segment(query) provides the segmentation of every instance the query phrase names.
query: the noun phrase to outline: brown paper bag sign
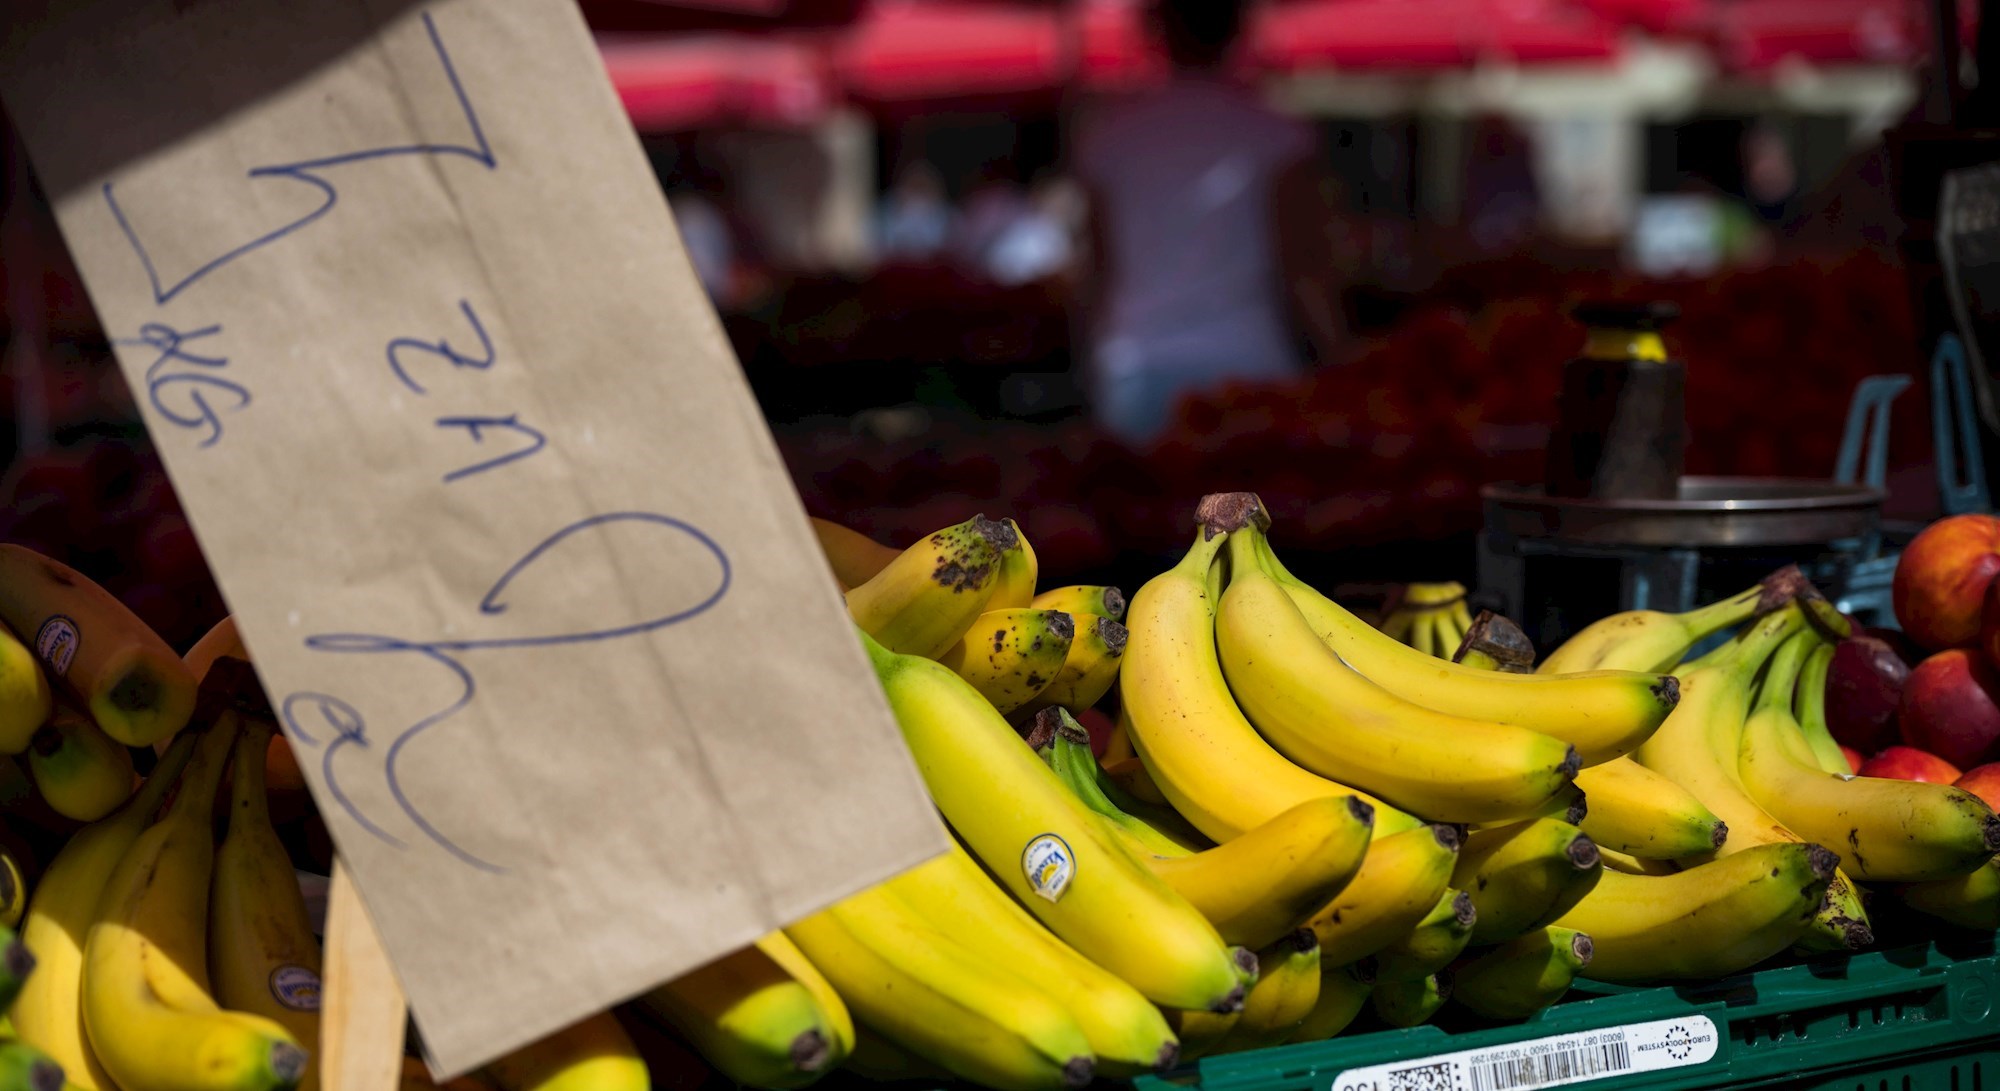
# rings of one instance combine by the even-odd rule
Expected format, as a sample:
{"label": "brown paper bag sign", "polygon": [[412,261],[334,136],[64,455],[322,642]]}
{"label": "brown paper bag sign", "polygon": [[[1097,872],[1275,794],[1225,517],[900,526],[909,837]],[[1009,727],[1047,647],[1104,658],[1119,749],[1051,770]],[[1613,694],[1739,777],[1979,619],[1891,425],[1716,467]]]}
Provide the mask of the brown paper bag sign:
{"label": "brown paper bag sign", "polygon": [[442,1075],[456,1074],[678,974],[944,849],[933,814],[766,429],[677,239],[665,204],[574,5],[550,0],[90,0],[12,6],[0,83],[124,370]]}

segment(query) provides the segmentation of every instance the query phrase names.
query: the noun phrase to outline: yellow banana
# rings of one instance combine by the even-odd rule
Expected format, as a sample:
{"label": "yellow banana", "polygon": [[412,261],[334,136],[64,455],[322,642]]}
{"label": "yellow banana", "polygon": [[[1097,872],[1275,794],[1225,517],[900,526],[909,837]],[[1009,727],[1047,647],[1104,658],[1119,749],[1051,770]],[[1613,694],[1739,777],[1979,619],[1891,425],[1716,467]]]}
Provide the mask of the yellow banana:
{"label": "yellow banana", "polygon": [[52,692],[46,675],[35,654],[10,627],[0,624],[0,753],[17,754],[27,749],[34,734],[49,718],[52,708]]}
{"label": "yellow banana", "polygon": [[1824,772],[1842,775],[1851,774],[1853,770],[1839,744],[1832,736],[1826,718],[1826,691],[1830,665],[1836,647],[1831,643],[1820,642],[1812,649],[1800,671],[1793,707],[1796,724],[1807,742],[1815,764]]}
{"label": "yellow banana", "polygon": [[95,723],[114,739],[131,746],[149,745],[178,731],[195,709],[196,681],[184,663],[156,633],[111,594],[73,568],[20,546],[0,543],[0,620],[30,643],[60,687],[86,709]]}
{"label": "yellow banana", "polygon": [[[1310,798],[1356,795],[1354,789],[1304,771],[1274,750],[1243,717],[1224,678],[1214,642],[1214,598],[1207,589],[1209,568],[1229,536],[1255,519],[1268,519],[1253,494],[1210,495],[1201,501],[1197,541],[1175,567],[1149,581],[1135,595],[1128,610],[1130,636],[1118,681],[1128,738],[1152,782],[1176,810],[1205,835],[1223,843]],[[1415,818],[1366,798],[1375,808],[1375,837],[1416,828]]]}
{"label": "yellow banana", "polygon": [[1973,871],[2000,850],[2000,819],[1981,799],[1958,787],[1913,781],[1823,773],[1785,704],[1786,692],[1775,703],[1759,705],[1745,724],[1738,770],[1749,793],[1789,829],[1807,840],[1841,846],[1843,870],[1858,881],[1917,882],[1949,878]]}
{"label": "yellow banana", "polygon": [[988,610],[1028,609],[1035,596],[1035,586],[1038,576],[1038,560],[1031,545],[1017,523],[1010,517],[1001,521],[1016,534],[1019,545],[1018,550],[1008,550],[1003,555],[994,591],[988,603]]}
{"label": "yellow banana", "polygon": [[1378,980],[1373,983],[1370,996],[1373,1011],[1382,1022],[1392,1027],[1407,1028],[1425,1023],[1442,1008],[1452,991],[1452,979],[1448,970],[1437,974],[1415,979]]}
{"label": "yellow banana", "polygon": [[826,1024],[833,1052],[840,1057],[850,1056],[856,1047],[858,1032],[850,1012],[830,983],[782,931],[774,931],[760,938],[755,946],[805,988],[819,1007]]}
{"label": "yellow banana", "polygon": [[487,1065],[483,1072],[504,1091],[649,1091],[651,1074],[626,1031],[608,1010],[584,1019]]}
{"label": "yellow banana", "polygon": [[1053,680],[1021,709],[1022,713],[1032,713],[1044,708],[1058,707],[1080,712],[1097,704],[1115,683],[1128,638],[1128,631],[1122,624],[1107,617],[1086,615],[1068,615],[1074,618],[1077,629],[1064,659]]}
{"label": "yellow banana", "polygon": [[1369,849],[1373,815],[1366,804],[1352,797],[1307,800],[1232,841],[1197,853],[1144,859],[1147,866],[1212,922],[1226,942],[1254,948],[1270,945],[1308,922],[1355,879]]}
{"label": "yellow banana", "polygon": [[1478,913],[1470,941],[1481,946],[1502,942],[1551,923],[1587,894],[1603,872],[1597,846],[1576,827],[1550,819],[1537,819],[1506,826],[1472,832],[1460,852],[1452,875],[1452,885],[1469,893]]}
{"label": "yellow banana", "polygon": [[[1726,645],[1688,665],[1682,676],[1684,699],[1680,707],[1636,755],[1640,763],[1680,784],[1727,824],[1727,838],[1714,854],[1723,857],[1765,844],[1803,843],[1803,839],[1757,803],[1743,786],[1738,770],[1741,736],[1751,706],[1751,682],[1777,648],[1807,625],[1804,612],[1794,603],[1765,615]],[[1827,887],[1827,902],[1801,942],[1815,949],[1854,949],[1874,940],[1860,899],[1846,875],[1837,870]]]}
{"label": "yellow banana", "polygon": [[1691,649],[1707,637],[1778,609],[1793,599],[1805,581],[1797,567],[1788,567],[1768,576],[1753,588],[1684,614],[1639,609],[1607,616],[1585,627],[1546,657],[1536,669],[1539,674],[1561,674],[1604,669],[1670,671],[1683,660]]}
{"label": "yellow banana", "polygon": [[933,1062],[955,1075],[1003,1091],[1032,1091],[1081,1087],[1091,1080],[1094,1068],[1087,1037],[1073,1016],[1042,990],[1005,967],[951,941],[901,900],[876,886],[788,926],[784,931],[833,985],[861,1025],[920,1058]]}
{"label": "yellow banana", "polygon": [[21,929],[22,940],[35,954],[37,966],[8,1013],[20,1038],[49,1054],[66,1071],[69,1084],[86,1091],[115,1091],[115,1086],[96,1059],[86,1039],[81,1008],[81,978],[84,943],[100,897],[123,856],[153,816],[193,754],[196,736],[187,732],[175,737],[144,784],[119,811],[75,833],[50,863],[36,887]]}
{"label": "yellow banana", "polygon": [[214,794],[237,733],[237,713],[223,710],[206,729],[164,815],[138,835],[110,876],[83,944],[82,1009],[90,1046],[116,1086],[126,1091],[275,1091],[292,1087],[303,1077],[309,1057],[284,1027],[260,1016],[221,1009],[208,993],[204,927],[214,851],[211,826]]}
{"label": "yellow banana", "polygon": [[1035,596],[1029,605],[1038,609],[1058,610],[1075,615],[1092,615],[1108,618],[1115,621],[1123,618],[1126,607],[1126,598],[1117,587],[1098,585],[1071,585],[1045,591]]}
{"label": "yellow banana", "polygon": [[894,654],[864,637],[864,643],[902,732],[936,805],[976,857],[1054,933],[1157,1004],[1198,1009],[1229,1007],[1241,1002],[1230,950],[1206,919],[1120,845],[1107,828],[1020,739],[988,702],[954,673],[929,659]]}
{"label": "yellow banana", "polygon": [[1729,833],[1727,826],[1687,789],[1627,756],[1579,771],[1576,782],[1589,804],[1578,825],[1599,847],[1650,859],[1681,859],[1722,847]]}
{"label": "yellow banana", "polygon": [[1245,716],[1278,750],[1308,770],[1381,796],[1393,805],[1435,820],[1477,822],[1519,814],[1544,802],[1572,780],[1580,762],[1574,746],[1519,726],[1443,714],[1404,700],[1355,671],[1318,638],[1277,581],[1262,567],[1255,526],[1229,535],[1230,578],[1216,613],[1215,640],[1224,676]]}
{"label": "yellow banana", "polygon": [[1163,1013],[1179,1044],[1179,1063],[1185,1064],[1215,1053],[1222,1045],[1241,1017],[1241,1008],[1226,1012],[1210,1012],[1179,1009],[1165,1009]]}
{"label": "yellow banana", "polygon": [[926,862],[889,880],[883,887],[949,939],[996,962],[1030,982],[1068,1011],[1082,1030],[1096,1058],[1098,1075],[1122,1078],[1172,1067],[1180,1050],[1161,1011],[1131,987],[1056,938],[999,888],[955,840],[947,854]]}
{"label": "yellow banana", "polygon": [[1313,1008],[1288,1039],[1292,1043],[1319,1041],[1332,1038],[1348,1028],[1367,1005],[1372,986],[1351,967],[1327,965],[1322,957],[1318,995]]}
{"label": "yellow banana", "polygon": [[1461,838],[1457,827],[1438,825],[1411,830],[1374,841],[1354,879],[1327,905],[1314,915],[1309,925],[1319,938],[1323,960],[1335,966],[1353,963],[1388,946],[1410,932],[1437,905],[1449,881]]}
{"label": "yellow banana", "polygon": [[1454,967],[1452,1001],[1475,1013],[1491,1019],[1523,1020],[1560,999],[1594,956],[1593,939],[1587,934],[1573,929],[1551,926],[1523,934]]}
{"label": "yellow banana", "polygon": [[1593,959],[1580,975],[1615,982],[1713,979],[1745,970],[1794,944],[1813,924],[1837,857],[1822,846],[1788,842],[1759,845],[1669,876],[1637,876],[1609,870],[1591,892],[1555,924],[1587,933],[1593,941]]}
{"label": "yellow banana", "polygon": [[986,607],[996,587],[1006,554],[1019,549],[1020,539],[1007,524],[975,517],[927,536],[904,551],[874,577],[846,592],[846,600],[851,617],[862,630],[894,652],[932,657],[940,656],[959,641]]}
{"label": "yellow banana", "polygon": [[1552,736],[1576,747],[1586,767],[1634,749],[1661,724],[1680,698],[1672,675],[1626,671],[1594,670],[1558,678],[1483,670],[1422,655],[1379,632],[1286,571],[1267,541],[1259,549],[1271,578],[1275,578],[1314,633],[1355,672],[1405,700],[1445,714],[1510,724]]}
{"label": "yellow banana", "polygon": [[[309,1054],[317,1056],[321,997],[321,953],[290,858],[271,824],[265,793],[265,757],[273,730],[268,723],[247,718],[235,745],[231,773],[231,807],[227,833],[215,856],[209,903],[208,967],[216,1002],[225,1009],[254,1013],[282,1025]],[[298,1087],[310,1091],[318,1085],[318,1065],[310,1065]]]}
{"label": "yellow banana", "polygon": [[821,548],[836,578],[844,588],[858,587],[878,574],[899,556],[900,551],[833,521],[814,517],[809,520]]}
{"label": "yellow banana", "polygon": [[937,659],[968,682],[1002,713],[1010,713],[1034,699],[1061,674],[1076,631],[1070,615],[1061,612],[1024,609],[1002,609],[981,614],[962,638]]}
{"label": "yellow banana", "polygon": [[1321,975],[1318,942],[1310,929],[1298,929],[1257,953],[1261,975],[1246,995],[1243,1009],[1215,1052],[1233,1052],[1280,1045],[1296,1032],[1317,1003]]}
{"label": "yellow banana", "polygon": [[131,751],[104,733],[87,716],[65,700],[57,703],[49,722],[34,734],[26,761],[38,792],[58,814],[87,823],[103,817],[129,798],[136,783]]}
{"label": "yellow banana", "polygon": [[643,994],[639,1004],[677,1030],[715,1069],[739,1085],[760,1088],[795,1088],[807,1086],[844,1059],[832,1018],[813,990],[767,953],[762,943],[732,952]]}
{"label": "yellow banana", "polygon": [[223,618],[208,630],[181,658],[198,681],[204,678],[215,664],[225,657],[251,661],[247,646],[242,642],[233,614]]}
{"label": "yellow banana", "polygon": [[1477,912],[1473,899],[1466,891],[1447,888],[1435,906],[1409,933],[1362,961],[1371,980],[1407,980],[1425,977],[1445,968],[1463,951],[1472,938]]}
{"label": "yellow banana", "polygon": [[1995,856],[1969,873],[1949,878],[1891,888],[1891,893],[1910,908],[1957,926],[1987,933],[2000,930],[2000,856]]}

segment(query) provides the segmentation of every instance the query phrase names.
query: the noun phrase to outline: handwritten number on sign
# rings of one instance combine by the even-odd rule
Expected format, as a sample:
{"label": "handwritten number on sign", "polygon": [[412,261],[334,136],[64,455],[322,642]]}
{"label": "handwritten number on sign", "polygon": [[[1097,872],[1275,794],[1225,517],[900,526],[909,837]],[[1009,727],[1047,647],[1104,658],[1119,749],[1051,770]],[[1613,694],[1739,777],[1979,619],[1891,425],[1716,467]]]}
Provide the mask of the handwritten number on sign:
{"label": "handwritten number on sign", "polygon": [[445,474],[442,479],[448,483],[528,457],[541,450],[546,444],[546,436],[537,429],[519,422],[515,414],[502,417],[482,416],[448,417],[440,418],[435,422],[439,428],[464,428],[474,443],[484,443],[484,429],[505,429],[525,435],[532,441],[532,445],[515,449],[490,459],[463,467]]}
{"label": "handwritten number on sign", "polygon": [[[708,534],[692,524],[666,515],[646,512],[620,512],[584,518],[556,531],[510,565],[480,599],[479,614],[490,617],[509,614],[511,606],[502,599],[515,579],[542,562],[566,540],[583,531],[620,524],[651,528],[665,538],[689,538],[712,556],[719,566],[716,585],[695,603],[627,625],[598,629],[479,639],[420,641],[370,633],[330,633],[313,635],[304,642],[308,648],[327,653],[415,655],[441,666],[459,682],[459,696],[445,707],[404,728],[390,745],[384,760],[384,776],[391,795],[408,818],[434,842],[472,868],[503,874],[507,869],[468,852],[433,825],[406,793],[398,771],[398,761],[413,740],[472,704],[477,694],[477,676],[460,660],[471,653],[555,646],[624,638],[662,629],[700,616],[723,599],[732,584],[732,567],[726,552]],[[289,695],[279,706],[287,730],[294,740],[310,746],[320,746],[320,729],[331,726],[336,736],[323,754],[322,768],[331,796],[372,835],[398,849],[405,845],[361,812],[338,786],[332,752],[346,743],[368,748],[363,717],[351,704],[325,693],[302,692]]]}
{"label": "handwritten number on sign", "polygon": [[107,181],[101,189],[108,207],[146,272],[156,304],[163,305],[220,268],[303,229],[332,211],[339,201],[338,189],[321,174],[330,169],[355,163],[401,156],[457,156],[473,160],[492,171],[498,163],[429,12],[421,17],[443,71],[454,92],[470,132],[471,144],[414,144],[377,148],[250,169],[247,177],[287,179],[310,186],[320,193],[319,204],[311,211],[278,228],[211,258],[171,285],[164,285],[150,252],[117,199],[113,183]]}
{"label": "handwritten number on sign", "polygon": [[399,380],[414,393],[423,395],[429,392],[411,378],[399,354],[410,352],[429,353],[449,361],[456,368],[489,369],[495,360],[495,351],[493,343],[468,301],[460,300],[459,307],[480,343],[482,356],[475,357],[458,351],[446,340],[441,339],[434,343],[406,337],[392,340],[387,347],[386,354],[389,365]]}
{"label": "handwritten number on sign", "polygon": [[[224,430],[220,413],[204,393],[215,390],[235,398],[232,410],[246,406],[253,400],[247,388],[212,372],[228,367],[227,357],[201,355],[186,348],[186,343],[221,333],[221,325],[211,325],[183,333],[163,323],[146,323],[136,338],[115,339],[114,345],[153,347],[160,354],[146,367],[145,378],[148,399],[154,410],[175,426],[193,429],[207,427],[208,433],[198,445],[207,448],[219,440]],[[194,412],[169,404],[164,397],[170,389],[184,390],[187,402],[192,404]],[[176,364],[207,370],[195,371],[169,371]]]}

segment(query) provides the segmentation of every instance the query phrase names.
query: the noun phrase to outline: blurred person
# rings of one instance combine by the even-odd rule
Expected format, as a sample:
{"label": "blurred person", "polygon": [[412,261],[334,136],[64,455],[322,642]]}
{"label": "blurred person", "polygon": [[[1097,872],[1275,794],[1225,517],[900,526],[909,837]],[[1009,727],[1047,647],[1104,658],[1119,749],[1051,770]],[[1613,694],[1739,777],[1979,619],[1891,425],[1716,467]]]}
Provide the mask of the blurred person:
{"label": "blurred person", "polygon": [[967,189],[949,244],[952,256],[968,269],[987,272],[990,253],[998,242],[1018,223],[1031,214],[1031,206],[1026,193],[1015,180],[1009,163],[995,160],[982,165]]}
{"label": "blurred person", "polygon": [[1473,123],[1465,170],[1464,216],[1469,238],[1476,250],[1487,255],[1512,251],[1532,241],[1540,228],[1542,212],[1540,190],[1534,163],[1535,148],[1530,135],[1506,116],[1486,114]]}
{"label": "blurred person", "polygon": [[955,214],[937,170],[927,162],[919,161],[904,165],[897,173],[879,207],[876,232],[877,257],[884,260],[932,258],[942,251],[953,229]]}
{"label": "blurred person", "polygon": [[1096,417],[1105,429],[1128,442],[1145,443],[1163,431],[1179,396],[1234,380],[1277,380],[1302,374],[1308,361],[1295,331],[1301,327],[1322,364],[1336,360],[1346,337],[1336,295],[1341,280],[1327,174],[1318,161],[1315,134],[1305,122],[1276,112],[1225,71],[1245,23],[1242,0],[1157,0],[1152,22],[1174,70],[1164,87],[1108,102],[1076,124],[1073,166],[1089,198],[1091,244],[1080,295],[1089,355],[1087,378]]}

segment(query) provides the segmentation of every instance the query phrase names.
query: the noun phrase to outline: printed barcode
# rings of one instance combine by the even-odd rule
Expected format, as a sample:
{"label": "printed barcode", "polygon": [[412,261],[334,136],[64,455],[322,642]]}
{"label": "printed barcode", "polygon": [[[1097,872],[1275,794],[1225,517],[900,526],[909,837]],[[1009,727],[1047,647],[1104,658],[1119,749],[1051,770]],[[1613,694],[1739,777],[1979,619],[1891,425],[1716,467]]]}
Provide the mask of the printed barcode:
{"label": "printed barcode", "polygon": [[1559,1082],[1626,1071],[1632,1067],[1628,1047],[1623,1040],[1590,1047],[1583,1047],[1470,1067],[1471,1091],[1523,1091]]}

